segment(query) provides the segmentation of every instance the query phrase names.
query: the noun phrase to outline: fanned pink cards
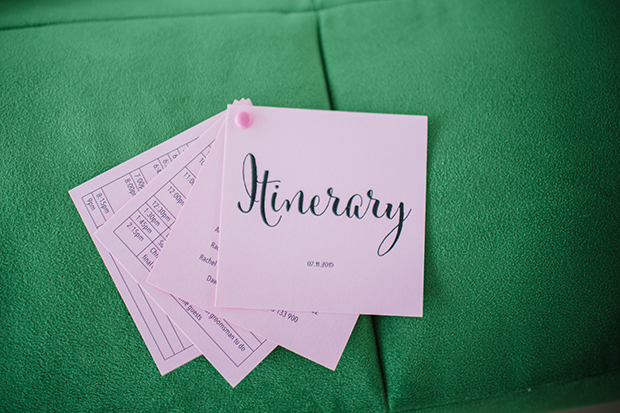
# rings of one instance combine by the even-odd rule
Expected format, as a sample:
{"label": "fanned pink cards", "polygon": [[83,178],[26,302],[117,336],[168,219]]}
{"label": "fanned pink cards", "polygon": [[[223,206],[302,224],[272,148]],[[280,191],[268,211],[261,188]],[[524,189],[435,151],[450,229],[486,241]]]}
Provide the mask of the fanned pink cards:
{"label": "fanned pink cards", "polygon": [[[243,101],[228,106],[225,112],[191,131],[202,131],[168,161],[153,150],[139,159],[161,156],[137,169],[138,158],[126,167],[71,192],[83,218],[106,206],[110,190],[98,183],[120,176],[108,186],[118,192],[130,184],[134,191],[124,196],[124,204],[104,217],[94,234],[103,257],[108,251],[119,271],[130,274],[137,289],[148,296],[233,386],[249,373],[277,344],[333,370],[337,366],[359,314],[422,316],[427,135],[427,117],[259,107]],[[153,166],[157,174],[139,185],[133,182]],[[88,197],[80,193],[93,193],[93,205],[78,203]],[[178,137],[168,147],[184,140]]]}

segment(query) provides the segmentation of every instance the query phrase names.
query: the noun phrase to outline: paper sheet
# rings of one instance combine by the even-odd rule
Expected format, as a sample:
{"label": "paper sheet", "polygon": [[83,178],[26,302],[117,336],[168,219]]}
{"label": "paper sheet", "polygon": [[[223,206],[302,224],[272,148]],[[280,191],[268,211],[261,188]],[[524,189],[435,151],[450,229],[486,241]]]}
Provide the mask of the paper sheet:
{"label": "paper sheet", "polygon": [[149,298],[135,281],[115,262],[110,254],[93,235],[117,210],[140,191],[160,172],[183,152],[194,141],[214,123],[215,119],[209,119],[108,171],[92,179],[73,189],[69,193],[128,310],[157,366],[162,375],[171,371],[200,355],[199,351],[154,302]]}
{"label": "paper sheet", "polygon": [[135,196],[94,234],[147,293],[179,327],[202,353],[227,380],[233,387],[254,368],[265,357],[275,348],[276,344],[250,332],[244,330],[157,289],[145,283],[145,279],[162,249],[166,239],[170,233],[179,213],[185,202],[200,170],[206,161],[212,145],[219,133],[223,133],[223,119],[218,118],[213,126],[208,130],[177,159],[175,163],[163,171],[142,191]]}
{"label": "paper sheet", "polygon": [[[279,108],[228,106],[224,161],[219,252],[217,267],[216,307],[259,309],[282,308],[293,311],[315,311],[333,313],[421,316],[423,303],[424,243],[426,176],[427,121],[425,116],[393,115]],[[242,112],[253,121],[248,128],[241,127],[233,120]]]}

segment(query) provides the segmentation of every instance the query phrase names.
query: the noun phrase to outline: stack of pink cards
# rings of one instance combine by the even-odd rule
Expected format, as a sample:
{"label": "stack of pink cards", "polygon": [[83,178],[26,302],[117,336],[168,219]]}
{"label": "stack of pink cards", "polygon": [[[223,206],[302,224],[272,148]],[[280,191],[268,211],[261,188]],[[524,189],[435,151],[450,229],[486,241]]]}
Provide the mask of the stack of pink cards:
{"label": "stack of pink cards", "polygon": [[227,110],[70,191],[71,195],[162,375],[202,353],[233,387],[279,345],[328,368],[335,370],[359,314],[422,316],[427,129],[427,117],[276,108],[252,106],[246,99],[228,106]]}

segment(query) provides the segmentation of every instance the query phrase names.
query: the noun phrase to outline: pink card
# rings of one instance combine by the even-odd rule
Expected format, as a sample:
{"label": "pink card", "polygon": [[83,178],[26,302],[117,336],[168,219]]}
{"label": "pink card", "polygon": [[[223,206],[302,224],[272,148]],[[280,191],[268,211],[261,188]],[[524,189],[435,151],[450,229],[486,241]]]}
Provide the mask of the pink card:
{"label": "pink card", "polygon": [[208,157],[215,140],[223,138],[224,119],[218,114],[211,125],[196,141],[156,176],[138,193],[117,211],[100,228],[94,235],[114,257],[115,261],[127,270],[140,287],[166,314],[233,387],[237,384],[275,348],[276,344],[230,323],[212,313],[196,308],[189,303],[146,284],[146,278],[163,248],[168,237],[202,167],[210,161]]}
{"label": "pink card", "polygon": [[122,206],[146,187],[156,175],[175,160],[204,132],[216,122],[217,118],[213,117],[195,126],[71,190],[69,193],[111,276],[161,374],[165,374],[200,355],[199,351],[159,307],[155,302],[146,295],[137,283],[113,258],[109,253],[93,236],[94,232],[113,216]]}
{"label": "pink card", "polygon": [[357,315],[302,312],[214,308],[215,289],[217,281],[216,270],[218,259],[219,230],[223,152],[223,142],[218,139],[212,146],[208,162],[202,169],[166,243],[156,263],[147,280],[148,283],[256,333],[275,343],[333,370],[337,365],[357,319]]}
{"label": "pink card", "polygon": [[427,118],[423,116],[390,115],[257,107],[229,106],[227,113],[219,246],[215,307],[258,309],[284,308],[288,311],[313,311],[333,313],[422,316],[427,134]]}

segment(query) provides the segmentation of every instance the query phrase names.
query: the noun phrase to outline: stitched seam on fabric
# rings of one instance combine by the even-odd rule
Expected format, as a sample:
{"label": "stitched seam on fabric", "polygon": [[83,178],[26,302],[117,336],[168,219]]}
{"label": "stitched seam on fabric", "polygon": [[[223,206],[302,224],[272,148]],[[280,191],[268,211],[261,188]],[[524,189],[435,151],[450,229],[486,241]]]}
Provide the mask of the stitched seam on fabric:
{"label": "stitched seam on fabric", "polygon": [[[324,54],[319,11],[316,7],[316,1],[312,0],[316,19],[317,29],[317,38],[320,56],[326,89],[328,95],[330,110],[334,110],[334,107],[327,69],[326,60]],[[371,321],[375,343],[375,352],[381,376],[382,386],[382,391],[384,399],[384,403],[389,412],[390,408],[388,402],[388,397],[385,372],[381,352],[380,343],[378,339],[377,330],[375,323],[374,316],[371,316]]]}
{"label": "stitched seam on fabric", "polygon": [[[386,0],[374,0],[362,1],[358,3],[353,2],[334,6],[325,7],[318,9],[316,6],[315,0],[311,0],[313,8],[308,10],[290,11],[266,10],[259,10],[251,12],[233,12],[211,13],[207,12],[203,13],[174,14],[164,15],[141,16],[114,17],[98,19],[80,19],[68,21],[64,21],[48,22],[29,24],[0,27],[0,32],[5,31],[24,29],[87,23],[112,22],[117,22],[141,20],[147,20],[151,19],[155,20],[171,18],[204,17],[232,16],[243,15],[270,14],[295,14],[308,13],[350,7],[375,3],[384,3]],[[402,0],[391,0],[394,1],[404,1]]]}
{"label": "stitched seam on fabric", "polygon": [[302,11],[294,11],[290,12],[278,11],[265,11],[243,12],[211,13],[179,14],[144,16],[115,17],[99,19],[88,19],[60,22],[55,22],[35,24],[19,26],[9,26],[0,28],[0,32],[5,31],[24,29],[48,27],[68,25],[78,24],[97,23],[124,22],[136,21],[157,20],[207,17],[216,17],[239,16],[246,15],[250,16],[255,15],[288,15],[297,14],[314,13],[314,10],[306,10]]}
{"label": "stitched seam on fabric", "polygon": [[320,17],[318,11],[314,2],[316,0],[312,0],[313,5],[315,8],[314,12],[316,20],[317,35],[317,39],[319,51],[319,55],[322,67],[324,77],[325,85],[328,96],[330,110],[334,110],[334,106],[331,91],[329,80],[327,72],[326,61],[324,55],[321,30]]}
{"label": "stitched seam on fabric", "polygon": [[377,316],[370,316],[375,340],[375,346],[381,375],[384,398],[385,403],[388,408],[388,412],[392,410],[389,404],[388,389],[387,387],[386,372],[384,368],[383,357],[381,346],[379,339],[379,335],[377,330],[376,321],[375,321]]}
{"label": "stitched seam on fabric", "polygon": [[582,377],[576,380],[561,381],[557,381],[543,384],[539,386],[522,389],[503,393],[499,393],[479,398],[467,398],[455,400],[448,402],[431,405],[414,407],[403,410],[396,410],[391,412],[398,413],[403,413],[426,410],[440,407],[461,404],[471,402],[486,400],[490,400],[506,396],[512,396],[520,394],[527,393],[549,387],[561,385],[566,385],[609,375],[620,374],[620,370],[613,370],[598,374]]}
{"label": "stitched seam on fabric", "polygon": [[[321,62],[324,76],[325,84],[328,95],[330,110],[334,110],[334,107],[327,69],[326,60],[324,56],[319,10],[316,7],[316,1],[312,0],[313,5],[316,18],[317,28],[317,38]],[[388,397],[385,372],[383,363],[381,350],[375,323],[375,317],[371,315],[371,321],[375,343],[375,351],[381,376],[383,394],[385,406],[390,410],[390,407],[388,403]]]}
{"label": "stitched seam on fabric", "polygon": [[[317,30],[317,37],[320,57],[325,81],[326,88],[328,95],[330,110],[334,110],[334,105],[330,85],[326,62],[323,48],[322,35],[319,10],[316,6],[316,0],[312,0],[314,11],[316,16]],[[378,337],[378,333],[375,321],[375,316],[370,316],[373,329],[373,333],[375,342],[375,352],[381,376],[382,391],[384,399],[384,404],[390,412],[388,392],[387,387],[386,374],[383,361],[380,343]]]}

